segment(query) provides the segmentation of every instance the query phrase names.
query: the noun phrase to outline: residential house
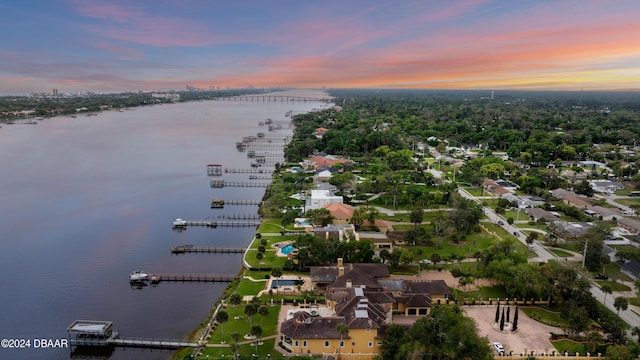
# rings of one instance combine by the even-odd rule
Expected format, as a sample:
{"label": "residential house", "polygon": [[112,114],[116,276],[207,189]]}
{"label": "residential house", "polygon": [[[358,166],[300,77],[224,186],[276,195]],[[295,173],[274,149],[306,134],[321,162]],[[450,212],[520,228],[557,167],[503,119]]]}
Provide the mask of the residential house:
{"label": "residential house", "polygon": [[501,197],[511,193],[513,192],[501,186],[494,181],[490,179],[485,178],[483,184],[484,187],[487,192],[496,196]]}
{"label": "residential house", "polygon": [[381,279],[388,278],[390,274],[386,265],[374,263],[365,263],[361,264],[345,263],[344,265],[342,259],[338,259],[337,265],[328,266],[310,267],[310,279],[313,290],[324,292],[328,286],[332,284],[342,275],[349,273],[353,286],[372,284],[367,277],[372,277],[376,279]]}
{"label": "residential house", "polygon": [[588,182],[591,187],[595,192],[602,193],[612,193],[618,190],[623,190],[624,186],[622,183],[613,181],[605,180],[593,180]]}
{"label": "residential house", "polygon": [[366,232],[360,231],[356,233],[356,238],[359,242],[359,240],[367,240],[371,241],[374,245],[376,250],[386,249],[392,252],[393,246],[394,241],[387,236],[387,233],[377,232]]}
{"label": "residential house", "polygon": [[593,199],[585,197],[568,195],[563,198],[563,203],[579,208],[584,209],[591,207],[593,200]]}
{"label": "residential house", "polygon": [[325,239],[334,238],[340,241],[349,241],[352,239],[356,239],[355,232],[355,227],[350,224],[331,224],[324,227],[313,227],[313,235],[320,238]]}
{"label": "residential house", "polygon": [[623,263],[620,267],[622,272],[629,276],[633,279],[636,280],[640,280],[640,262],[633,260],[635,261],[631,261]]}
{"label": "residential house", "polygon": [[[311,267],[311,281],[315,289],[326,288],[326,308],[333,314],[325,318],[318,315],[322,312],[313,312],[299,311],[282,323],[280,329],[282,346],[290,351],[293,355],[312,354],[337,355],[341,353],[360,358],[372,358],[380,353],[382,343],[386,330],[392,323],[394,310],[399,310],[408,315],[427,315],[435,301],[439,302],[451,293],[444,281],[427,281],[395,280],[389,279],[389,273],[385,264],[354,264],[344,263],[338,258],[338,263],[331,266]],[[339,325],[346,325],[348,332],[342,334],[337,330]]]}
{"label": "residential house", "polygon": [[542,219],[545,221],[553,221],[557,219],[557,217],[553,214],[552,213],[541,208],[527,208],[526,210],[525,208],[525,213],[532,219],[537,222],[538,221]]}
{"label": "residential house", "polygon": [[387,221],[380,219],[375,219],[374,223],[372,228],[371,224],[368,219],[364,219],[362,227],[367,229],[376,228],[377,228],[379,232],[383,233],[387,233],[389,230],[391,226],[390,225]]}
{"label": "residential house", "polygon": [[333,203],[322,206],[330,212],[330,214],[334,217],[333,224],[349,224],[353,215],[354,209],[355,208],[350,205],[342,203]]}
{"label": "residential house", "polygon": [[622,215],[617,209],[611,208],[607,208],[597,205],[592,207],[591,206],[590,210],[593,211],[595,217],[607,221],[616,220],[620,217],[622,217]]}
{"label": "residential house", "polygon": [[617,219],[617,225],[623,228],[626,229],[634,234],[636,234],[640,233],[640,221],[625,217],[621,217]]}
{"label": "residential house", "polygon": [[305,210],[318,209],[322,208],[327,205],[335,203],[343,203],[343,197],[334,195],[330,190],[311,190],[311,194],[306,199],[305,206]]}

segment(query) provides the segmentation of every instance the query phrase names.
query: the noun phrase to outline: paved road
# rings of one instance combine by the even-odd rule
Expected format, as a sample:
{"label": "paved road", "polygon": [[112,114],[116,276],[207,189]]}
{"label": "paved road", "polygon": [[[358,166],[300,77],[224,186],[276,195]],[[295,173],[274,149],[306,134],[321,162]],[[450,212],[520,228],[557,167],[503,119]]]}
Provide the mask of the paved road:
{"label": "paved road", "polygon": [[[498,220],[502,220],[505,225],[501,225],[505,230],[511,233],[515,231],[521,232],[519,227],[513,225],[509,226],[504,218],[495,213],[492,209],[485,207],[484,208],[485,213],[490,220],[491,221],[497,224]],[[533,249],[538,255],[538,257],[528,260],[532,262],[540,262],[559,258],[548,251],[541,245],[536,243]],[[640,326],[640,316],[634,312],[630,309],[620,311],[619,316],[620,318],[632,327],[636,326]],[[605,297],[603,292],[592,282],[590,291],[599,302],[604,304]],[[614,301],[613,296],[609,295],[607,297],[606,307],[616,313],[618,312],[613,305]],[[459,193],[466,198],[478,201],[475,197],[463,189],[459,188]],[[526,244],[525,238],[521,233],[517,239]],[[621,205],[616,203],[619,207]]]}
{"label": "paved road", "polygon": [[[634,312],[630,308],[626,310],[621,310],[618,316],[624,321],[632,327],[640,326],[640,316]],[[596,286],[592,284],[590,291],[592,294],[600,303],[604,303],[605,297],[603,292]],[[614,303],[614,298],[613,294],[609,294],[606,299],[606,307],[615,313],[617,313],[617,311],[613,305]]]}
{"label": "paved road", "polygon": [[[509,225],[506,219],[498,214],[489,207],[483,207],[484,212],[490,221],[502,227],[506,231],[512,235],[515,231],[520,235],[516,238],[527,247],[526,238],[522,233],[520,228],[514,224],[515,225]],[[545,262],[549,260],[556,260],[559,258],[554,254],[548,251],[538,243],[534,242],[532,250],[538,255],[529,261],[533,262]],[[459,194],[465,198],[480,202],[479,200],[464,189],[458,188]],[[497,222],[502,220],[502,226]]]}

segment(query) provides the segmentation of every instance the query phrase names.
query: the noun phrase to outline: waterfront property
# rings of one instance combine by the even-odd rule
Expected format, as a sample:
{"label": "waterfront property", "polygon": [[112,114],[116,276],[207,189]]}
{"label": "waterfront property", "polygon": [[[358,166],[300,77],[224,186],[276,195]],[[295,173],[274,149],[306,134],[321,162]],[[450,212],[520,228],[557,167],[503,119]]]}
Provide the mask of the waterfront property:
{"label": "waterfront property", "polygon": [[310,354],[322,354],[337,355],[343,353],[362,358],[370,358],[380,353],[381,341],[387,328],[393,323],[393,311],[399,312],[407,316],[426,316],[434,304],[452,293],[444,281],[416,281],[392,279],[386,266],[382,264],[345,264],[339,258],[335,266],[311,267],[311,283],[315,291],[326,287],[325,293],[326,305],[309,305],[286,314],[286,318],[281,324],[281,346],[295,355]]}

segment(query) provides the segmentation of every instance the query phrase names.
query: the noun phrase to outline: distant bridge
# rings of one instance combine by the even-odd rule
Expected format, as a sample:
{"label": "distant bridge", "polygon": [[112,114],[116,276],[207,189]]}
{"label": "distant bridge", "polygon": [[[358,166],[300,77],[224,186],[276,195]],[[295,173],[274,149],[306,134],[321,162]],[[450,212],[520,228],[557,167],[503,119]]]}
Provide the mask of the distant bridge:
{"label": "distant bridge", "polygon": [[310,97],[294,96],[272,95],[243,95],[245,96],[218,97],[213,100],[232,101],[238,101],[261,102],[323,102],[327,103],[332,100],[329,98],[320,98]]}

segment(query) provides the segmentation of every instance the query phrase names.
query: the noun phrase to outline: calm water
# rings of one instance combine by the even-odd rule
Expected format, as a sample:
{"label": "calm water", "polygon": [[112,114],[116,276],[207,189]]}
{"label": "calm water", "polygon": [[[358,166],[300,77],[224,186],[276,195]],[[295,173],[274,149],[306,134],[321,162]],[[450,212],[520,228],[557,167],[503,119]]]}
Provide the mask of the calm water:
{"label": "calm water", "polygon": [[[186,244],[197,246],[247,246],[254,232],[254,228],[192,228],[180,233],[170,230],[173,218],[217,220],[220,214],[255,214],[258,208],[249,206],[227,206],[222,210],[209,208],[211,198],[238,199],[261,199],[264,188],[210,188],[206,168],[208,163],[219,163],[231,168],[249,168],[250,159],[235,150],[235,142],[257,133],[291,135],[291,130],[269,131],[257,123],[266,119],[285,120],[286,111],[298,113],[321,107],[321,103],[258,103],[207,101],[135,108],[122,112],[112,111],[93,116],[63,117],[43,120],[37,125],[4,125],[0,132],[0,283],[0,338],[58,339],[67,337],[66,329],[75,319],[110,320],[123,337],[183,338],[203,322],[227,284],[163,283],[156,287],[132,289],[127,278],[132,270],[141,269],[149,273],[237,274],[241,266],[241,255],[202,254],[170,255],[170,246]],[[0,348],[0,359],[66,359],[70,357],[70,349],[41,349],[9,350]],[[116,349],[109,359],[164,359],[171,356],[169,351]],[[248,174],[223,174],[225,181],[249,181]]]}

